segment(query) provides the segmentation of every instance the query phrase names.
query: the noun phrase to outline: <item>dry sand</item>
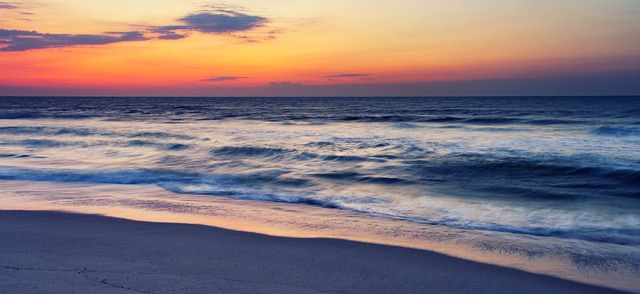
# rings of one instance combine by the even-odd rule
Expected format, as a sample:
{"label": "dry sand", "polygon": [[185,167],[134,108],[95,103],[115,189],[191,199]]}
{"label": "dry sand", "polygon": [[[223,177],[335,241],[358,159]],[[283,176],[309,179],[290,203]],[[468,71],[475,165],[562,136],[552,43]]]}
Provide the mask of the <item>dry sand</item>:
{"label": "dry sand", "polygon": [[317,293],[321,292],[362,293],[616,293],[616,291],[517,270],[463,260],[427,251],[331,239],[300,239],[276,237],[226,230],[207,226],[142,222],[92,215],[71,214],[58,212],[0,211],[0,292],[5,293]]}

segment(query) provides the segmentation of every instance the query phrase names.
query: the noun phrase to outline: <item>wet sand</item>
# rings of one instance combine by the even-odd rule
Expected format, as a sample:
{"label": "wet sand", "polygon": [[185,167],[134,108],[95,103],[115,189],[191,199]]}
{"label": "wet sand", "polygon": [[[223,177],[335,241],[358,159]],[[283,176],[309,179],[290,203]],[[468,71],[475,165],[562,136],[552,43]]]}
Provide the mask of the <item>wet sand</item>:
{"label": "wet sand", "polygon": [[234,231],[199,225],[142,222],[101,216],[39,211],[0,211],[0,287],[7,293],[53,292],[58,293],[316,293],[320,292],[365,293],[618,293],[617,291],[512,269],[469,261],[427,251],[333,239],[304,239],[277,237]]}

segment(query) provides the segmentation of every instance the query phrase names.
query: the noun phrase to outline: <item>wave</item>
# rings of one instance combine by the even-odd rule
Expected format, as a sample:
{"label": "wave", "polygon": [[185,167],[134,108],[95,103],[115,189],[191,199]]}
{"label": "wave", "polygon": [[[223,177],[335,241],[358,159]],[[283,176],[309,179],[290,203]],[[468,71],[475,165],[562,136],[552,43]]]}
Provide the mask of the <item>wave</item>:
{"label": "wave", "polygon": [[513,118],[497,117],[478,117],[474,118],[469,118],[462,121],[465,123],[472,124],[487,125],[510,124],[514,124],[526,122],[525,120]]}
{"label": "wave", "polygon": [[44,118],[45,116],[41,114],[37,113],[19,112],[0,112],[0,119],[35,119]]}
{"label": "wave", "polygon": [[0,134],[11,135],[40,135],[51,136],[68,135],[84,137],[93,135],[97,134],[95,130],[87,128],[77,127],[72,128],[66,127],[57,128],[55,127],[31,126],[28,127],[24,126],[11,126],[7,127],[0,127]]}
{"label": "wave", "polygon": [[65,169],[61,170],[40,170],[0,166],[0,180],[38,181],[64,183],[125,184],[126,185],[153,184],[176,193],[225,196],[234,198],[286,202],[311,201],[304,200],[300,197],[282,196],[275,192],[268,192],[267,187],[301,188],[313,185],[311,181],[307,179],[283,177],[288,173],[284,171],[266,171],[255,173],[232,175],[220,175],[184,172],[182,171],[155,169],[132,169],[116,170],[86,171]]}
{"label": "wave", "polygon": [[363,176],[362,175],[362,174],[355,172],[334,172],[330,173],[326,173],[310,174],[311,176],[323,178],[327,179],[340,180],[356,180]]}
{"label": "wave", "polygon": [[310,142],[305,144],[304,146],[311,147],[316,147],[320,148],[331,147],[336,145],[336,143],[327,141],[319,141],[317,142]]}
{"label": "wave", "polygon": [[47,128],[43,127],[30,127],[14,126],[10,126],[8,127],[0,127],[0,134],[18,135],[37,134],[41,134],[46,133]]}
{"label": "wave", "polygon": [[[328,117],[328,119],[336,121],[369,122],[387,122],[396,123],[396,128],[419,128],[423,126],[412,124],[410,123],[466,124],[473,125],[510,125],[514,124],[529,125],[554,125],[577,124],[584,124],[588,121],[577,119],[559,119],[551,118],[529,117],[523,116],[517,117],[495,116],[436,116],[427,114],[425,115],[386,115],[388,116],[372,115],[348,116]],[[297,120],[309,120],[314,119],[311,117],[298,117]]]}
{"label": "wave", "polygon": [[[515,223],[513,219],[534,219],[538,217],[534,212],[520,211],[504,211],[504,205],[487,203],[483,205],[485,212],[498,213],[503,217],[507,213],[515,214],[509,223],[470,218],[464,211],[464,206],[439,207],[426,204],[426,208],[434,211],[421,217],[410,212],[416,208],[413,204],[407,209],[400,207],[396,208],[389,203],[396,201],[382,196],[378,197],[347,195],[341,196],[337,195],[329,196],[322,194],[322,190],[312,189],[313,181],[308,179],[287,177],[289,172],[275,170],[256,173],[236,175],[224,175],[193,173],[170,170],[139,169],[94,171],[90,172],[77,170],[40,170],[0,166],[0,180],[42,181],[68,183],[133,184],[153,184],[172,192],[184,194],[221,196],[238,199],[304,204],[358,212],[428,224],[443,225],[462,229],[491,231],[540,236],[545,236],[622,244],[640,244],[640,230],[633,227],[625,228],[602,227],[605,223],[596,222],[592,225],[589,221],[582,223],[582,215],[573,215],[574,212],[546,211],[544,215],[551,218],[565,218],[562,223],[550,222],[557,225],[547,225],[543,219],[533,222]],[[383,182],[387,184],[405,184],[403,179],[388,177],[376,177],[354,172],[333,172],[335,173],[315,174],[310,176],[326,179],[354,181],[368,183]],[[593,208],[596,216],[603,212],[602,208]],[[625,219],[624,215],[615,217]],[[634,220],[627,217],[628,222]]]}
{"label": "wave", "polygon": [[0,134],[21,136],[19,135],[63,136],[71,136],[84,137],[93,136],[112,137],[154,139],[165,139],[188,140],[196,140],[197,138],[189,135],[175,134],[167,132],[120,132],[108,132],[100,131],[94,128],[78,127],[56,127],[34,126],[9,126],[7,127],[0,127]]}
{"label": "wave", "polygon": [[138,140],[133,140],[128,142],[127,142],[126,146],[131,147],[152,147],[156,148],[160,150],[171,151],[182,151],[191,148],[188,144],[174,143],[160,143],[152,141]]}
{"label": "wave", "polygon": [[381,158],[376,158],[359,156],[339,155],[325,155],[320,158],[324,161],[346,162],[386,162],[386,160]]}
{"label": "wave", "polygon": [[502,127],[479,127],[477,128],[473,128],[473,131],[492,132],[502,132],[506,133],[511,132],[525,132],[529,130],[522,128]]}
{"label": "wave", "polygon": [[197,139],[196,137],[185,135],[168,133],[166,132],[139,132],[141,133],[122,134],[125,136],[129,138],[139,138],[162,139],[171,139],[188,140],[192,140]]}
{"label": "wave", "polygon": [[187,173],[174,171],[160,170],[137,169],[123,170],[91,171],[92,172],[73,170],[38,170],[22,168],[4,167],[0,167],[0,179],[5,180],[45,181],[50,182],[75,183],[90,183],[113,184],[153,184],[165,181],[192,181],[200,176],[194,173]]}
{"label": "wave", "polygon": [[510,117],[461,117],[446,116],[442,117],[437,117],[426,120],[425,122],[438,123],[453,123],[477,125],[510,125],[514,124],[529,125],[554,125],[577,124],[584,124],[586,121],[574,119],[549,119],[521,117],[516,118]]}
{"label": "wave", "polygon": [[32,155],[20,154],[0,154],[0,158],[28,158],[33,157]]}
{"label": "wave", "polygon": [[29,148],[56,148],[65,147],[73,145],[77,145],[77,143],[46,139],[26,139],[22,140],[5,141],[0,143],[0,145],[4,145],[21,146]]}
{"label": "wave", "polygon": [[491,224],[474,224],[454,218],[444,222],[434,221],[418,218],[408,218],[415,222],[434,225],[443,225],[465,230],[475,230],[495,232],[501,232],[546,237],[552,237],[568,239],[573,239],[596,242],[608,243],[622,245],[640,245],[640,229],[618,229],[610,227],[602,228],[596,227],[568,228],[564,229],[551,226],[519,226],[493,223]]}
{"label": "wave", "polygon": [[214,174],[209,174],[162,169],[129,169],[88,171],[65,169],[41,170],[0,166],[0,180],[44,181],[49,182],[75,183],[122,184],[154,184],[162,186],[172,185],[176,186],[204,185],[224,187],[231,190],[254,186],[295,187],[307,187],[312,185],[311,180],[298,178],[284,177],[289,172],[276,170],[234,175]]}
{"label": "wave", "polygon": [[539,125],[555,125],[576,124],[584,124],[588,123],[587,121],[572,119],[574,120],[548,119],[529,119],[526,124]]}
{"label": "wave", "polygon": [[101,133],[95,130],[95,129],[79,127],[55,127],[33,126],[25,127],[27,126],[11,126],[9,127],[0,127],[0,134],[11,135],[31,135],[54,136],[73,136],[84,137],[96,135],[112,135],[107,133]]}
{"label": "wave", "polygon": [[351,115],[346,115],[348,116],[337,117],[336,120],[341,121],[348,121],[371,122],[398,122],[396,123],[405,122],[419,122],[424,120],[424,117],[420,116],[406,115],[363,115],[359,116]]}
{"label": "wave", "polygon": [[618,126],[605,126],[596,128],[591,131],[592,134],[603,136],[620,137],[636,136],[640,136],[640,127]]}
{"label": "wave", "polygon": [[[402,161],[402,165],[389,166],[390,173],[405,174],[407,180],[432,186],[439,181],[446,189],[457,190],[465,197],[477,197],[502,198],[516,200],[582,200],[599,198],[606,199],[614,196],[635,199],[640,199],[640,170],[629,168],[616,168],[595,163],[589,156],[581,157],[551,157],[547,158],[525,157],[502,157],[486,154],[455,154],[444,156],[434,156],[428,159],[408,160]],[[598,182],[598,186],[591,185]]]}
{"label": "wave", "polygon": [[447,116],[443,116],[445,117],[439,117],[428,119],[427,122],[442,123],[460,122],[465,120],[465,118],[455,117]]}
{"label": "wave", "polygon": [[245,146],[223,146],[225,147],[216,148],[210,152],[215,156],[238,157],[264,157],[281,156],[293,152],[293,150],[278,148],[263,147]]}
{"label": "wave", "polygon": [[87,119],[93,117],[88,115],[78,114],[47,114],[39,112],[0,112],[0,120],[4,120],[27,119],[55,119],[70,120],[74,120]]}
{"label": "wave", "polygon": [[403,122],[405,123],[396,123],[398,124],[394,125],[394,128],[401,129],[417,129],[424,128],[424,126]]}
{"label": "wave", "polygon": [[370,176],[355,172],[333,172],[331,173],[323,173],[309,174],[309,176],[325,179],[335,180],[349,182],[360,182],[376,184],[385,185],[408,184],[413,184],[408,180],[395,177],[388,176]]}
{"label": "wave", "polygon": [[[259,158],[284,162],[289,161],[322,160],[321,161],[344,163],[375,162],[382,163],[388,160],[382,157],[368,156],[343,155],[329,154],[323,154],[315,153],[292,149],[255,146],[224,146],[211,150],[211,154],[216,158]],[[360,144],[358,148],[380,148],[388,145],[387,144]],[[306,146],[320,146],[320,148],[326,146],[334,146],[334,143],[328,144],[315,142]]]}

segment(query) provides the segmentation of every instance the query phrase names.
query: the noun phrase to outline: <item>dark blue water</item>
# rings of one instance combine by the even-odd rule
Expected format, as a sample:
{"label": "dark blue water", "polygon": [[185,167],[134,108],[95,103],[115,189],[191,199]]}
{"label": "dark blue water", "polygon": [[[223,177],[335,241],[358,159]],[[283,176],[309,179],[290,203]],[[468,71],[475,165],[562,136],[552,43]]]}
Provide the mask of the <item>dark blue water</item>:
{"label": "dark blue water", "polygon": [[577,124],[597,124],[603,122],[609,124],[640,125],[640,97],[433,97],[402,97],[382,98],[378,97],[284,98],[263,97],[247,98],[218,97],[214,98],[187,98],[173,97],[169,98],[77,97],[2,97],[0,103],[0,119],[72,119],[99,118],[119,120],[208,120],[241,119],[271,121],[322,121],[387,122],[424,122],[484,125],[517,124],[546,125]]}
{"label": "dark blue water", "polygon": [[424,223],[450,226],[464,229],[507,232],[526,235],[547,236],[620,244],[640,245],[640,97],[488,97],[380,98],[208,98],[0,97],[0,179],[76,183],[151,184],[179,193],[317,205]]}

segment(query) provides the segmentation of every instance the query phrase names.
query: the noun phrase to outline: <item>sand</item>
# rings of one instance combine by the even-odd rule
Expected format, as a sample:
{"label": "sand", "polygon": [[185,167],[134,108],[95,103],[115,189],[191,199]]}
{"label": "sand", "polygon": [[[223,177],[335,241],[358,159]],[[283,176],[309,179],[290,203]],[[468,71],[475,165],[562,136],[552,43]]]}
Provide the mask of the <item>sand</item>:
{"label": "sand", "polygon": [[0,287],[3,293],[317,293],[321,292],[338,293],[617,293],[612,290],[507,268],[468,261],[428,251],[332,239],[304,239],[275,237],[196,225],[142,222],[101,216],[39,211],[0,211]]}

